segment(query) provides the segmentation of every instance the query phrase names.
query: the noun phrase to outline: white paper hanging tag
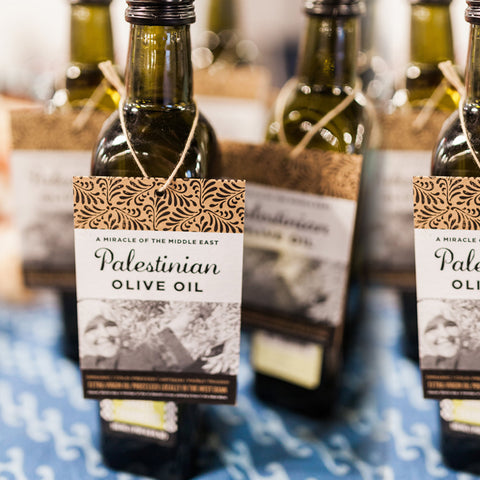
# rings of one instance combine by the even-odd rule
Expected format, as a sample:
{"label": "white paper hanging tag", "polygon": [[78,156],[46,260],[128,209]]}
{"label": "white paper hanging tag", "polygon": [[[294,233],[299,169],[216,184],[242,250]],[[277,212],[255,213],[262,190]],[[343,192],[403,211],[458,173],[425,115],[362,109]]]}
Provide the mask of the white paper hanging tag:
{"label": "white paper hanging tag", "polygon": [[239,359],[240,318],[245,181],[179,179],[173,181],[162,194],[157,193],[166,180],[153,178],[75,177],[74,182],[75,252],[76,262],[80,360],[86,398],[133,399],[185,402],[220,403],[234,403]]}

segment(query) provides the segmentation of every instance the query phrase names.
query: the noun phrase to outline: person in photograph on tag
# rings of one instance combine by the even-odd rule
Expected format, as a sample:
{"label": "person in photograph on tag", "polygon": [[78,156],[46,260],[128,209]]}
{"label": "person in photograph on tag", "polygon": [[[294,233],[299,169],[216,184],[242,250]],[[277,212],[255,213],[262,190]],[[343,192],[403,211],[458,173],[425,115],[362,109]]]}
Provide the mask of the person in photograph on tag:
{"label": "person in photograph on tag", "polygon": [[82,368],[91,369],[116,369],[118,363],[121,344],[120,335],[120,330],[116,322],[102,315],[97,315],[87,323],[83,333],[83,342],[82,349],[85,353],[81,358],[81,364]]}
{"label": "person in photograph on tag", "polygon": [[477,369],[480,364],[480,344],[478,332],[475,327],[477,323],[474,319],[480,315],[476,302],[465,300],[436,300],[431,299],[419,301],[418,305],[420,328],[419,332],[420,336],[419,341],[421,364],[422,369],[473,370]]}
{"label": "person in photograph on tag", "polygon": [[458,368],[460,348],[460,329],[458,325],[454,320],[447,318],[442,313],[434,317],[428,322],[424,332],[424,339],[429,348],[430,354],[422,357],[422,368],[432,368],[453,369]]}

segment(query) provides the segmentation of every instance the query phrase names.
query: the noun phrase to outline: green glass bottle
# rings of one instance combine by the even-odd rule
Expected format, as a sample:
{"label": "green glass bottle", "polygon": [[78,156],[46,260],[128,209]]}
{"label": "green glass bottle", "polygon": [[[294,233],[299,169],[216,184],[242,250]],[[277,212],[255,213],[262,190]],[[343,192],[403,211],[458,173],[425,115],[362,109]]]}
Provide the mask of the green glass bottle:
{"label": "green glass bottle", "polygon": [[[307,21],[294,84],[285,97],[279,96],[282,114],[267,126],[267,141],[286,143],[293,147],[298,145],[312,126],[354,92],[357,86],[357,61],[360,37],[360,16],[364,10],[364,4],[357,0],[306,0],[304,5]],[[336,389],[340,376],[340,368],[342,361],[341,334],[336,336],[333,346],[323,349],[320,369],[315,386],[306,387],[277,375],[266,374],[264,369],[260,374],[253,358],[253,367],[257,369],[255,377],[255,392],[261,398],[313,416],[321,416],[327,414],[335,404]],[[363,154],[367,148],[370,124],[364,97],[359,90],[350,104],[314,135],[306,148],[350,154]],[[297,351],[306,351],[312,347],[286,336],[276,336],[275,342],[281,342],[286,349],[290,343]],[[260,352],[263,347],[256,339],[262,337],[254,334],[254,348]],[[278,306],[272,305],[271,314],[277,315]]]}
{"label": "green glass bottle", "polygon": [[[434,150],[432,164],[432,175],[441,176],[448,176],[475,177],[480,175],[480,169],[473,156],[462,128],[458,108],[446,121],[440,133],[439,138]],[[465,75],[465,84],[466,90],[463,111],[466,129],[469,134],[469,139],[478,157],[480,150],[480,141],[479,137],[480,127],[480,118],[478,112],[480,101],[480,26],[476,23],[480,20],[474,15],[478,13],[478,2],[467,1],[469,7],[466,13],[466,19],[471,25],[468,52]]]}
{"label": "green glass bottle", "polygon": [[[406,72],[406,85],[409,103],[412,107],[423,107],[435,89],[443,81],[443,75],[438,66],[439,63],[448,60],[453,61],[454,57],[452,25],[450,11],[451,0],[411,0],[410,45],[410,60]],[[437,108],[452,112],[458,104],[459,93],[449,85]]]}
{"label": "green glass bottle", "polygon": [[[126,68],[124,101],[121,105],[126,130],[137,157],[147,175],[168,178],[177,164],[184,149],[196,116],[197,108],[193,98],[190,28],[195,19],[193,0],[127,0],[126,20],[130,23],[130,38]],[[141,436],[125,435],[102,427],[102,449],[105,462],[113,468],[162,479],[175,480],[190,478],[195,457],[196,425],[198,421],[198,411],[195,405],[178,405],[178,433],[174,441],[166,444]],[[98,176],[128,176],[137,177],[143,175],[130,149],[122,129],[121,119],[118,110],[105,122],[93,155],[91,174]],[[220,164],[219,151],[215,134],[207,120],[200,114],[193,138],[177,176],[187,178],[218,177]]]}
{"label": "green glass bottle", "polygon": [[219,59],[227,63],[235,64],[240,61],[236,48],[238,44],[239,38],[236,22],[237,16],[237,4],[236,0],[210,0],[208,24],[209,38],[209,48],[213,55],[213,63]]}
{"label": "green glass bottle", "polygon": [[[123,111],[127,130],[130,134],[132,145],[148,176],[168,177],[178,162],[193,124],[197,107],[193,98],[190,28],[191,18],[184,22],[181,9],[189,5],[193,10],[193,0],[157,1],[152,0],[142,2],[128,1],[127,20],[131,23],[130,40],[125,77],[126,93]],[[124,136],[118,110],[109,117],[102,131],[93,157],[92,174],[100,176],[141,176],[142,172],[137,165]],[[219,153],[215,133],[206,119],[200,114],[192,143],[178,175],[187,178],[205,178],[215,176],[219,171]],[[167,11],[171,2],[173,10],[178,4],[179,18],[170,19],[161,13]],[[143,9],[148,16],[148,20],[141,20]]]}
{"label": "green glass bottle", "polygon": [[[439,176],[472,177],[480,177],[480,164],[475,159],[471,149],[475,152],[477,159],[480,158],[480,116],[479,112],[480,102],[480,0],[467,0],[465,19],[470,25],[469,43],[465,74],[465,94],[463,108],[463,115],[468,141],[461,124],[459,108],[454,112],[445,123],[443,127],[433,154],[432,167],[432,175]],[[478,426],[479,405],[477,401],[446,400],[440,402],[441,428],[441,450],[445,463],[454,469],[463,470],[478,474],[480,473],[480,462],[478,454],[480,450],[480,433]]]}
{"label": "green glass bottle", "polygon": [[[300,51],[296,77],[298,81],[285,103],[282,118],[283,127],[287,143],[292,146],[297,146],[309,129],[355,90],[357,79],[357,60],[359,49],[360,21],[359,17],[363,9],[361,1],[337,0],[321,1],[306,1],[304,8],[307,15],[307,23],[304,38]],[[368,138],[369,118],[366,110],[364,97],[360,94],[347,108],[326,125],[322,131],[314,136],[308,145],[308,148],[352,154],[365,152]],[[280,124],[275,120],[268,125],[266,137],[268,141],[279,142]]]}
{"label": "green glass bottle", "polygon": [[[443,74],[437,65],[446,60],[454,61],[454,54],[452,24],[450,12],[451,0],[411,0],[410,47],[410,61],[406,70],[406,86],[409,105],[420,112],[444,78]],[[405,350],[407,355],[414,360],[418,360],[418,338],[416,308],[416,291],[413,284],[409,287],[404,287],[399,289],[405,333]],[[445,92],[433,109],[448,113],[452,112],[457,108],[460,96],[456,89],[447,82]],[[412,269],[414,263],[412,249],[411,256]]]}
{"label": "green glass bottle", "polygon": [[[110,7],[112,0],[70,0],[70,56],[65,75],[65,90],[58,90],[54,97],[54,103],[57,108],[65,107],[77,109],[84,107],[97,88],[103,88],[103,93],[95,101],[94,109],[111,113],[117,108],[120,97],[117,91],[106,81],[98,65],[102,61],[114,61],[114,48]],[[60,307],[64,330],[64,351],[66,356],[74,361],[78,361],[77,303],[75,290],[64,290],[59,293]]]}
{"label": "green glass bottle", "polygon": [[194,66],[199,69],[209,67],[213,65],[220,66],[239,66],[251,64],[256,60],[259,54],[258,48],[252,41],[242,38],[239,27],[239,7],[240,3],[236,0],[210,0],[208,10],[207,27],[205,31],[199,35],[197,48],[194,51]]}
{"label": "green glass bottle", "polygon": [[[105,61],[114,61],[114,49],[110,5],[113,0],[70,0],[71,5],[70,18],[70,59],[66,71],[66,89],[69,106],[75,107],[83,107],[94,91],[102,82],[104,78],[98,64]],[[118,92],[107,83],[104,94],[96,105],[96,109],[103,109],[107,111],[112,111],[118,106],[119,96]]]}

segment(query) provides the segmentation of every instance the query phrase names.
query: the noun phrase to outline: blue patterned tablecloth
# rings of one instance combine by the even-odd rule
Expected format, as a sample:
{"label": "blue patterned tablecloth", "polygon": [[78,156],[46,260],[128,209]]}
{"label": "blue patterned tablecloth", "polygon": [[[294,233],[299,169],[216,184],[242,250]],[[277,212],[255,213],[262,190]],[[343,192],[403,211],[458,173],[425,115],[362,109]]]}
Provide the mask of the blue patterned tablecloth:
{"label": "blue patterned tablecloth", "polygon": [[[243,336],[238,403],[237,407],[205,406],[207,438],[200,448],[198,480],[314,480],[340,479],[383,480],[449,479],[467,480],[478,477],[452,471],[443,466],[439,450],[439,427],[437,402],[423,399],[418,366],[401,353],[402,325],[399,316],[398,299],[394,292],[377,288],[368,291],[367,309],[358,338],[347,360],[337,416],[327,421],[317,421],[263,404],[252,393],[253,376],[248,363],[248,335]],[[0,480],[136,479],[141,478],[110,470],[103,465],[98,447],[99,429],[96,401],[83,400],[78,368],[61,354],[61,327],[57,305],[52,295],[41,295],[32,305],[0,305]]]}

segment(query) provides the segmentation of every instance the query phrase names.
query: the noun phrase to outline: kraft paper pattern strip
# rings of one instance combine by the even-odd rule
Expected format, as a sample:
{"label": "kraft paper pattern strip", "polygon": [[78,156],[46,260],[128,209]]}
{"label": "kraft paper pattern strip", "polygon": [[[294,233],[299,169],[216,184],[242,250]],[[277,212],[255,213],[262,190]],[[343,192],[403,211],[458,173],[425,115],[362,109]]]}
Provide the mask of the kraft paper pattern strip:
{"label": "kraft paper pattern strip", "polygon": [[222,142],[222,152],[223,176],[227,178],[244,178],[250,181],[292,190],[350,200],[357,200],[359,190],[362,164],[362,155],[350,155],[333,152],[327,152],[311,149],[306,150],[294,160],[288,158],[289,148],[275,143],[270,143],[261,145],[245,144],[234,142]]}
{"label": "kraft paper pattern strip", "polygon": [[174,180],[162,194],[158,195],[158,190],[166,180],[155,178],[87,177],[75,177],[73,186],[74,194],[74,211],[75,229],[147,230],[234,233],[243,233],[243,224],[245,209],[245,182],[240,180],[225,181],[221,180],[181,179]]}
{"label": "kraft paper pattern strip", "polygon": [[480,179],[468,177],[414,177],[413,189],[414,195],[414,226],[418,229],[451,229],[476,230],[480,229]]}

